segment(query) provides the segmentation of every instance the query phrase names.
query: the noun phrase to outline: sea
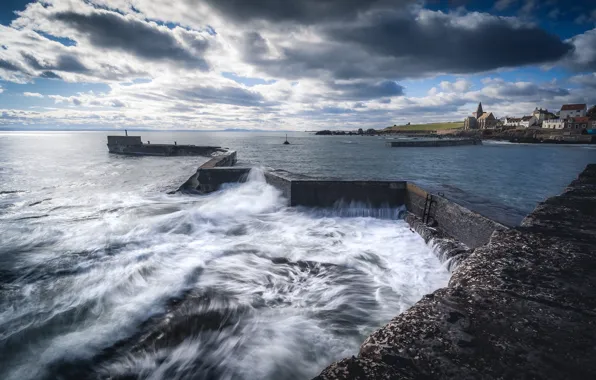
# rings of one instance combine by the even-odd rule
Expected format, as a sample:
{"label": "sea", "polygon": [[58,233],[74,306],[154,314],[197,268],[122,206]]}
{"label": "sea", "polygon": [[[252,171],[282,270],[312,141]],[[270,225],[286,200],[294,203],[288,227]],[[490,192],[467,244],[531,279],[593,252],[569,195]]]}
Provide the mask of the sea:
{"label": "sea", "polygon": [[107,153],[106,132],[0,132],[0,379],[310,379],[333,361],[356,354],[365,337],[429,293],[447,284],[450,276],[447,265],[399,217],[404,208],[392,209],[381,218],[370,217],[368,213],[288,207],[279,191],[265,183],[263,171],[273,168],[324,178],[410,180],[509,225],[515,225],[543,199],[561,192],[588,163],[596,161],[594,146],[525,145],[487,142],[483,145],[435,148],[388,148],[381,136],[316,136],[311,133],[287,133],[290,145],[283,145],[286,133],[248,132],[141,132],[134,133],[153,143],[217,145],[238,151],[239,166],[252,167],[247,183],[227,185],[218,192],[207,195],[173,193],[207,158],[201,157],[127,157]]}

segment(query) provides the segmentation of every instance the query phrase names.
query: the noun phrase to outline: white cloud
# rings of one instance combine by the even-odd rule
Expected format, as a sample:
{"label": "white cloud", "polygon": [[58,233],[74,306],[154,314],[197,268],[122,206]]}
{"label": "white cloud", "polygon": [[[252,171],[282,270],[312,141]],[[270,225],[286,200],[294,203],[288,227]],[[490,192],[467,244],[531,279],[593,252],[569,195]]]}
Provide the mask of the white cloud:
{"label": "white cloud", "polygon": [[[481,100],[495,112],[515,112],[589,96],[585,91],[566,92],[555,84],[536,84],[486,79],[482,85],[473,86],[468,74],[556,59],[566,45],[532,25],[515,18],[502,18],[484,13],[461,11],[447,13],[422,9],[420,4],[383,11],[366,12],[367,2],[333,2],[343,10],[329,19],[309,11],[298,16],[302,18],[287,20],[285,11],[278,14],[283,20],[279,22],[258,9],[242,18],[229,1],[103,0],[49,0],[30,4],[10,26],[0,25],[0,38],[8,48],[0,50],[0,79],[21,83],[32,82],[37,76],[70,82],[103,83],[110,85],[105,93],[82,92],[72,95],[49,95],[56,107],[40,111],[0,110],[0,124],[21,122],[105,126],[113,125],[164,128],[223,128],[304,129],[357,127],[376,128],[400,122],[460,120]],[[449,72],[459,79],[434,84],[425,96],[412,96],[398,83],[401,78],[427,77]],[[536,48],[536,54],[506,56],[504,49],[488,49],[484,55],[468,55],[474,44],[485,46],[488,38],[501,43],[504,34],[520,46]],[[404,27],[430,35],[437,45],[430,47],[394,31]],[[585,67],[590,61],[589,35],[568,41],[584,49],[574,62]],[[353,5],[358,12],[346,11],[353,19],[334,18]],[[548,44],[547,50],[535,46],[533,37]],[[242,78],[235,81],[222,76],[225,71]],[[453,45],[441,43],[444,35],[455,41]],[[254,86],[245,78],[258,78]],[[114,30],[127,31],[121,35]]]}
{"label": "white cloud", "polygon": [[563,61],[564,64],[576,70],[596,71],[596,29],[591,29],[568,40],[568,41],[574,45],[574,49],[570,55]]}
{"label": "white cloud", "polygon": [[24,92],[23,95],[27,97],[32,97],[43,98],[44,96],[42,94],[33,92]]}
{"label": "white cloud", "polygon": [[458,80],[454,82],[444,81],[440,82],[440,86],[444,91],[451,92],[457,92],[461,93],[466,92],[472,87],[472,83],[470,81],[463,79],[458,79]]}

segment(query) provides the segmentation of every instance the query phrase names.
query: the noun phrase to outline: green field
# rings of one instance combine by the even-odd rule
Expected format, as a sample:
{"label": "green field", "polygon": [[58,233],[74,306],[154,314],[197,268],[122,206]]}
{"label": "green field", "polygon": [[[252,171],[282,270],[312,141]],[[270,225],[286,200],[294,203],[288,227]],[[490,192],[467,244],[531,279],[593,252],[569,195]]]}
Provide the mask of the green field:
{"label": "green field", "polygon": [[437,130],[454,129],[463,128],[463,122],[450,122],[448,123],[437,123],[423,124],[395,126],[389,127],[384,130],[413,131],[428,131]]}

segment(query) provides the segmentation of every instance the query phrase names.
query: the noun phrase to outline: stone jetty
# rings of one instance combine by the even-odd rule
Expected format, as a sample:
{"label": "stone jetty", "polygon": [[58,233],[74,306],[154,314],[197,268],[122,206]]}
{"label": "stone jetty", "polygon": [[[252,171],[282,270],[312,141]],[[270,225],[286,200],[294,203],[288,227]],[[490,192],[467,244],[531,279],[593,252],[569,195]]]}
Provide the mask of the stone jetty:
{"label": "stone jetty", "polygon": [[358,355],[332,363],[315,380],[371,379],[596,379],[596,248],[596,164],[590,164],[564,192],[543,202],[515,228],[495,229],[488,243],[464,253],[465,257],[454,271],[448,286],[426,296],[412,307],[369,336],[361,346]]}
{"label": "stone jetty", "polygon": [[405,140],[389,141],[385,144],[389,147],[440,147],[451,146],[474,145],[482,145],[482,141],[479,139],[475,139],[470,139],[417,139]]}
{"label": "stone jetty", "polygon": [[107,145],[110,153],[127,155],[148,156],[210,156],[216,153],[224,153],[228,151],[220,147],[214,146],[178,145],[177,143],[173,144],[157,144],[143,143],[140,136],[107,136],[108,143]]}

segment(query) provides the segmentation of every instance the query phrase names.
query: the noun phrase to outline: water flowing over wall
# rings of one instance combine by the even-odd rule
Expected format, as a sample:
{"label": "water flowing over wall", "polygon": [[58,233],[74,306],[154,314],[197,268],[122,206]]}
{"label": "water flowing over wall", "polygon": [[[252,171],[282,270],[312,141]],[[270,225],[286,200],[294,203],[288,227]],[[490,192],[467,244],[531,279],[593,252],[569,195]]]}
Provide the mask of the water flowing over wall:
{"label": "water flowing over wall", "polygon": [[596,377],[596,314],[596,276],[593,269],[596,261],[596,164],[590,164],[560,196],[553,197],[540,204],[517,228],[494,231],[488,244],[477,248],[455,270],[448,286],[424,297],[414,306],[368,337],[361,346],[359,355],[334,363],[317,376],[316,380],[362,379],[420,379],[469,378],[500,379],[504,378],[585,379]]}

